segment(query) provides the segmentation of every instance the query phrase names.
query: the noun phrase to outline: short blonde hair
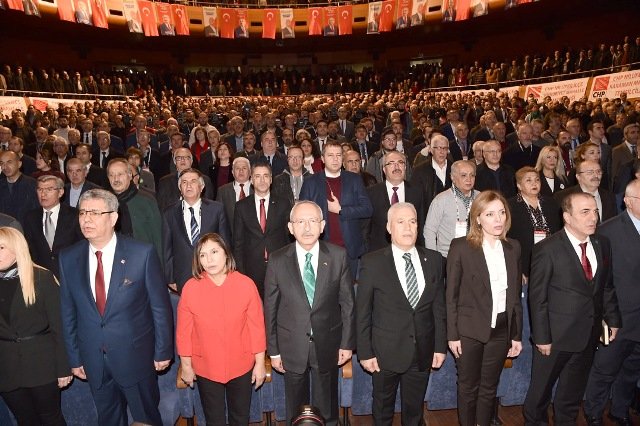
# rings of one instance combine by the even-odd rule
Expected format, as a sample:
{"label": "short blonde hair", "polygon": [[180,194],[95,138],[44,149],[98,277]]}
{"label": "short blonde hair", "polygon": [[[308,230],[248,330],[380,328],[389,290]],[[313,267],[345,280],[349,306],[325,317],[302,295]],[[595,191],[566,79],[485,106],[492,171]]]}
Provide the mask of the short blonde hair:
{"label": "short blonde hair", "polygon": [[483,240],[483,231],[481,226],[478,222],[478,218],[486,209],[488,204],[496,200],[501,202],[505,208],[506,220],[504,228],[499,238],[502,240],[506,240],[506,235],[511,225],[511,217],[509,208],[506,200],[499,192],[492,190],[488,190],[480,193],[474,200],[471,206],[468,220],[470,225],[467,239],[472,246],[481,247]]}
{"label": "short blonde hair", "polygon": [[18,272],[24,301],[26,306],[35,304],[36,295],[34,281],[34,264],[31,258],[27,242],[22,233],[10,227],[0,227],[0,245],[5,246],[15,252]]}

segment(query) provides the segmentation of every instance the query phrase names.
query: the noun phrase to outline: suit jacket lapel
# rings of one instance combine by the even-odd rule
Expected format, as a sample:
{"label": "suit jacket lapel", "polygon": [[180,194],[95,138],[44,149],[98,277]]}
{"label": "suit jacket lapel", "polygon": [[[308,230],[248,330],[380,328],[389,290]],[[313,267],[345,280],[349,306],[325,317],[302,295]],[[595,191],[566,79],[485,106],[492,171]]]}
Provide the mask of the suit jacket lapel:
{"label": "suit jacket lapel", "polygon": [[210,213],[211,204],[208,199],[201,198],[200,217],[201,222],[200,229],[200,233],[201,235],[208,231],[207,230],[211,229],[211,225],[213,217]]}
{"label": "suit jacket lapel", "polygon": [[521,280],[522,278],[517,276],[517,267],[519,263],[520,259],[515,257],[513,247],[511,243],[507,241],[503,241],[503,249],[506,266],[507,274],[507,281],[508,285],[507,292],[510,293],[516,288],[511,284],[519,282],[516,280]]}
{"label": "suit jacket lapel", "polygon": [[277,211],[279,207],[279,203],[275,200],[273,194],[271,194],[269,200],[269,206],[268,210],[265,230],[265,234],[268,233],[272,226],[276,226],[273,224],[276,219]]}
{"label": "suit jacket lapel", "polygon": [[183,205],[181,201],[174,211],[175,215],[175,220],[178,227],[182,236],[187,242],[191,246],[191,240],[189,230],[187,230],[184,220],[183,213]]}
{"label": "suit jacket lapel", "polygon": [[[329,254],[328,248],[324,244],[320,243],[319,250],[318,264],[316,272],[316,281],[315,286],[314,299],[313,304],[316,305],[319,299],[326,290],[329,273],[329,270],[331,266],[330,262],[331,260]],[[304,283],[303,285],[303,291],[304,289]],[[306,296],[306,290],[305,293],[305,298]]]}
{"label": "suit jacket lapel", "polygon": [[[391,287],[392,292],[394,292],[397,297],[404,301],[408,310],[413,310],[407,298],[407,296],[403,288],[399,276],[402,274],[406,274],[404,270],[397,271],[396,267],[395,260],[393,256],[393,252],[391,246],[387,246],[384,253],[385,257],[389,263],[388,268],[389,271],[393,271],[389,277],[388,283]],[[420,303],[420,299],[418,303]],[[425,290],[426,293],[426,287]]]}
{"label": "suit jacket lapel", "polygon": [[579,258],[568,237],[565,230],[561,228],[562,235],[562,239],[564,243],[564,247],[567,252],[564,258],[569,259],[568,261],[570,265],[573,265],[574,270],[574,274],[585,284],[578,287],[585,292],[590,292],[589,283],[587,280]]}
{"label": "suit jacket lapel", "polygon": [[91,281],[89,264],[90,248],[88,241],[84,240],[83,245],[84,247],[76,259],[75,264],[78,265],[79,271],[79,276],[84,277],[84,281],[87,285],[81,285],[81,289],[85,294],[88,299],[89,303],[94,307],[96,315],[99,315],[93,294],[91,286]]}
{"label": "suit jacket lapel", "polygon": [[115,250],[112,269],[107,297],[104,315],[106,317],[114,303],[114,300],[117,296],[117,294],[125,280],[126,274],[126,267],[127,251],[126,244],[121,237],[117,237],[116,250]]}
{"label": "suit jacket lapel", "polygon": [[436,285],[433,270],[427,267],[427,259],[426,255],[419,250],[417,250],[422,269],[423,274],[425,281],[425,287],[423,292],[418,302],[418,306],[425,301],[427,291],[432,291],[432,286]]}

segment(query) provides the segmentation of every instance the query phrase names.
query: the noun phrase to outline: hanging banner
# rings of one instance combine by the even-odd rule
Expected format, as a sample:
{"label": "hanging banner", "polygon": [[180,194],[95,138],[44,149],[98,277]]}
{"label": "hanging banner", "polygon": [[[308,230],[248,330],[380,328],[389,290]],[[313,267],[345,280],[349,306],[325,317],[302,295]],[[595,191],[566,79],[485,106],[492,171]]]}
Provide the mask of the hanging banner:
{"label": "hanging banner", "polygon": [[398,0],[397,14],[396,25],[396,29],[404,29],[409,27],[410,21],[409,11],[411,10],[411,0]]}
{"label": "hanging banner", "polygon": [[284,39],[290,39],[295,38],[295,22],[293,14],[293,9],[289,8],[279,9],[280,15],[280,19],[281,37]]}
{"label": "hanging banner", "polygon": [[23,2],[24,14],[32,16],[41,17],[40,10],[39,12],[38,5],[38,0],[24,0]]}
{"label": "hanging banner", "polygon": [[24,8],[23,1],[21,0],[6,0],[6,1],[8,8],[12,10],[16,10],[24,12]]}
{"label": "hanging banner", "polygon": [[92,13],[93,25],[98,28],[108,29],[108,23],[109,11],[106,5],[105,0],[91,0],[93,15]]}
{"label": "hanging banner", "polygon": [[323,8],[316,7],[308,8],[308,19],[309,35],[322,35],[323,31]]}
{"label": "hanging banner", "polygon": [[338,14],[339,18],[338,23],[339,35],[352,35],[353,16],[352,7],[351,5],[338,6]]}
{"label": "hanging banner", "polygon": [[203,7],[203,23],[207,23],[204,29],[204,37],[219,37],[218,23],[217,14],[217,8],[213,7]]}
{"label": "hanging banner", "polygon": [[472,0],[471,3],[471,11],[472,17],[476,17],[483,16],[488,14],[488,0]]}
{"label": "hanging banner", "polygon": [[329,6],[324,8],[323,7],[324,22],[326,23],[323,29],[323,36],[338,36],[338,30],[336,22],[337,7],[333,6]]}
{"label": "hanging banner", "polygon": [[171,7],[173,17],[173,21],[175,26],[175,34],[180,35],[184,35],[188,36],[190,34],[189,25],[189,19],[187,14],[186,7],[183,5],[172,4]]}
{"label": "hanging banner", "polygon": [[71,0],[57,0],[57,3],[59,19],[63,21],[75,22],[74,10]]}
{"label": "hanging banner", "polygon": [[236,19],[236,9],[221,8],[218,10],[221,17],[220,32],[220,36],[223,38],[234,39],[234,30]]}
{"label": "hanging banner", "polygon": [[380,14],[382,6],[382,2],[378,1],[376,2],[372,2],[368,4],[367,32],[367,34],[379,34],[379,28]]}
{"label": "hanging banner", "polygon": [[636,98],[640,97],[640,70],[622,72],[594,77],[589,95],[589,100],[593,100],[605,98],[612,99],[619,98],[621,92],[627,93],[628,98]]}
{"label": "hanging banner", "polygon": [[237,25],[234,30],[234,38],[239,39],[245,38],[249,38],[249,33],[247,17],[247,9],[237,9],[236,13],[237,15]]}
{"label": "hanging banner", "polygon": [[381,15],[379,23],[379,32],[388,32],[392,31],[393,27],[394,14],[395,4],[395,0],[383,0]]}
{"label": "hanging banner", "polygon": [[0,112],[4,115],[11,116],[12,112],[17,109],[22,110],[20,111],[27,112],[27,105],[24,97],[0,96]]}
{"label": "hanging banner", "polygon": [[424,24],[424,18],[426,7],[426,0],[413,0],[411,20],[411,26],[416,26]]}
{"label": "hanging banner", "polygon": [[123,10],[123,14],[127,23],[130,32],[135,33],[143,33],[141,18],[137,2],[134,0],[122,0]]}
{"label": "hanging banner", "polygon": [[276,18],[278,15],[278,9],[263,9],[263,29],[262,38],[269,39],[275,39],[276,27]]}
{"label": "hanging banner", "polygon": [[536,99],[543,99],[548,96],[553,100],[558,100],[565,96],[567,96],[571,102],[578,100],[584,96],[586,91],[589,78],[583,78],[542,84],[527,85],[525,92],[525,100],[532,96]]}
{"label": "hanging banner", "polygon": [[158,30],[158,26],[155,11],[154,4],[147,0],[138,0],[138,8],[140,12],[142,23],[142,25],[145,36],[155,37],[159,36]]}
{"label": "hanging banner", "polygon": [[159,34],[162,36],[175,36],[175,26],[173,18],[173,14],[170,5],[171,4],[158,2],[155,5],[156,11],[156,15],[160,24],[158,28]]}
{"label": "hanging banner", "polygon": [[92,15],[90,7],[90,3],[86,0],[74,0],[75,17],[75,21],[80,24],[88,25],[92,25]]}

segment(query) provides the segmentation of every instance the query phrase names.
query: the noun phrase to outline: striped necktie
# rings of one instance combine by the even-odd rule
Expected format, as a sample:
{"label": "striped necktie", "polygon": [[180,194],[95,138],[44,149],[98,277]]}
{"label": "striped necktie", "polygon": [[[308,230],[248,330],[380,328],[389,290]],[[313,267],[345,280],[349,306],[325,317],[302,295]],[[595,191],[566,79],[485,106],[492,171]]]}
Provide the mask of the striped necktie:
{"label": "striped necktie", "polygon": [[191,220],[190,224],[191,232],[191,242],[193,246],[197,243],[200,233],[200,229],[197,223],[193,207],[189,207],[189,208],[191,215]]}
{"label": "striped necktie", "polygon": [[412,308],[416,309],[415,308],[418,302],[419,298],[419,292],[417,279],[414,267],[412,262],[410,253],[404,253],[403,257],[406,263],[405,266],[405,271],[407,290],[407,298]]}

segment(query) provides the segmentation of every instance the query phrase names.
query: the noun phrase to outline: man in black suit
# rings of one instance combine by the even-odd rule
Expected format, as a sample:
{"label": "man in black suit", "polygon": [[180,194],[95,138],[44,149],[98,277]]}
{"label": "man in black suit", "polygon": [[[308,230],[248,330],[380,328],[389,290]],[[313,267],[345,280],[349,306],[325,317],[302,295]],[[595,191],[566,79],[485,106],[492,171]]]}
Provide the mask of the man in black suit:
{"label": "man in black suit", "polygon": [[473,149],[472,151],[473,139],[469,134],[469,128],[467,124],[463,122],[458,122],[455,127],[455,139],[450,140],[449,149],[453,161],[466,160],[473,157]]}
{"label": "man in black suit", "polygon": [[86,179],[99,187],[105,188],[109,188],[109,183],[105,168],[101,168],[91,163],[92,155],[89,144],[79,144],[76,149],[76,158],[80,160],[85,168],[86,172]]}
{"label": "man in black suit", "polygon": [[502,153],[500,144],[494,140],[488,140],[482,146],[484,162],[478,166],[476,174],[475,185],[475,189],[479,191],[489,190],[490,189],[499,191],[507,199],[516,195],[515,174],[513,168],[501,162]]}
{"label": "man in black suit", "polygon": [[70,207],[77,208],[80,195],[90,189],[96,189],[100,187],[86,180],[87,170],[81,160],[77,158],[71,158],[67,163],[67,176],[68,182],[64,186],[63,204]]}
{"label": "man in black suit", "polygon": [[0,167],[5,178],[0,180],[0,213],[6,214],[15,218],[23,224],[26,212],[30,210],[38,207],[36,191],[36,180],[29,176],[24,175],[19,171],[21,163],[16,153],[12,151],[0,151]]}
{"label": "man in black suit", "polygon": [[245,198],[252,193],[251,180],[250,182],[251,172],[251,166],[249,160],[243,157],[235,158],[232,164],[232,173],[234,177],[234,181],[226,184],[220,187],[216,195],[216,200],[223,203],[228,223],[233,223],[234,218],[235,206],[237,202]]}
{"label": "man in black suit", "polygon": [[402,386],[402,425],[423,425],[423,403],[431,368],[439,368],[445,360],[447,347],[445,300],[441,254],[415,245],[418,234],[418,219],[415,208],[410,203],[396,203],[389,210],[386,228],[391,236],[391,245],[363,256],[356,304],[357,320],[357,344],[360,363],[373,377],[373,418],[375,424],[392,424],[397,386]]}
{"label": "man in black suit", "polygon": [[109,161],[115,158],[119,158],[123,157],[123,153],[118,152],[110,147],[110,138],[107,132],[101,131],[97,133],[96,138],[98,142],[98,148],[100,149],[94,151],[91,157],[91,161],[95,166],[106,170]]}
{"label": "man in black suit", "polygon": [[624,200],[626,207],[626,211],[604,223],[598,229],[599,234],[609,239],[612,250],[612,277],[622,318],[623,327],[617,335],[616,339],[607,346],[600,345],[596,353],[586,389],[584,412],[590,425],[602,425],[602,412],[611,394],[611,404],[609,411],[609,418],[619,425],[630,425],[629,409],[634,399],[637,381],[640,376],[640,310],[640,291],[638,287],[638,278],[640,274],[640,180],[634,180],[626,187]]}
{"label": "man in black suit", "polygon": [[554,193],[554,197],[560,206],[562,204],[562,200],[570,194],[580,192],[587,193],[595,197],[598,208],[600,223],[614,217],[617,213],[617,208],[614,194],[608,190],[599,188],[602,176],[602,172],[600,164],[594,161],[584,161],[579,163],[576,169],[576,178],[578,182],[575,186]]}
{"label": "man in black suit", "polygon": [[163,211],[163,243],[162,241],[165,280],[173,290],[180,292],[186,283],[192,276],[192,261],[194,248],[201,236],[207,233],[218,233],[228,245],[231,241],[229,225],[224,212],[224,207],[221,203],[201,197],[205,182],[202,175],[197,169],[187,168],[181,172],[178,181],[179,190],[182,198],[182,202],[177,202]]}
{"label": "man in black suit", "polygon": [[534,344],[531,380],[524,404],[524,417],[527,425],[548,424],[548,408],[554,383],[558,381],[554,399],[554,423],[561,425],[575,424],[587,381],[603,320],[611,329],[611,340],[615,339],[618,329],[622,324],[615,290],[611,278],[611,247],[608,239],[594,235],[599,218],[596,201],[591,194],[574,193],[567,196],[562,203],[564,229],[534,245],[529,283],[529,299],[532,339]]}
{"label": "man in black suit", "polygon": [[508,165],[516,172],[521,168],[525,166],[535,167],[541,150],[541,148],[533,144],[533,129],[531,125],[527,123],[523,123],[518,126],[517,132],[518,138],[517,142],[509,146],[504,152],[502,158],[503,163]]}
{"label": "man in black suit", "polygon": [[302,185],[306,179],[313,175],[303,166],[303,151],[299,146],[295,145],[288,148],[287,157],[288,166],[285,171],[273,179],[272,193],[280,197],[288,199],[292,208],[299,197]]}
{"label": "man in black suit", "polygon": [[237,202],[234,215],[233,236],[233,250],[238,271],[250,277],[255,283],[262,298],[264,298],[264,282],[267,262],[269,255],[290,242],[287,230],[288,215],[291,207],[289,201],[270,192],[270,188],[272,181],[271,168],[265,164],[257,164],[252,167],[251,177],[253,192],[244,199]]}
{"label": "man in black suit", "polygon": [[43,175],[38,178],[36,190],[40,207],[26,213],[24,221],[24,235],[29,244],[29,248],[33,261],[39,265],[51,271],[55,276],[59,277],[58,255],[61,250],[76,243],[84,238],[80,230],[77,209],[59,202],[64,193],[63,181],[58,177],[50,175]]}
{"label": "man in black suit", "polygon": [[452,163],[448,158],[450,143],[443,135],[435,135],[431,141],[431,155],[427,161],[416,167],[413,171],[411,179],[411,184],[415,187],[423,189],[424,211],[426,213],[431,202],[438,194],[451,187],[452,183],[451,178],[451,167]]}
{"label": "man in black suit", "polygon": [[150,134],[145,130],[138,131],[137,144],[136,148],[137,148],[141,151],[140,164],[143,170],[149,171],[153,174],[156,185],[158,185],[161,177],[162,170],[162,163],[160,159],[160,152],[156,149],[150,147]]}
{"label": "man in black suit", "polygon": [[347,119],[348,111],[346,107],[340,106],[338,109],[338,120],[337,120],[339,128],[339,132],[344,136],[347,141],[351,141],[355,135],[355,126],[353,122]]}
{"label": "man in black suit", "polygon": [[[318,239],[326,226],[321,208],[313,201],[301,201],[291,210],[288,228],[297,241],[271,254],[267,268],[265,283],[265,301],[264,305],[268,352],[274,369],[284,374],[287,424],[297,414],[300,406],[310,403],[318,408],[327,425],[338,425],[338,366],[350,360],[355,346],[354,295],[348,258],[345,249]],[[310,374],[313,399],[310,398]]]}
{"label": "man in black suit", "polygon": [[[191,151],[187,148],[180,148],[174,151],[174,161],[177,172],[169,174],[161,178],[158,184],[157,197],[158,205],[161,211],[163,211],[180,200],[181,196],[181,191],[179,185],[179,177],[182,172],[192,167],[193,159]],[[204,184],[202,190],[204,190],[204,198],[209,199],[213,199],[213,185],[209,177],[203,174],[202,177]]]}
{"label": "man in black suit", "polygon": [[[425,214],[422,188],[414,186],[405,180],[406,164],[406,156],[396,151],[390,151],[383,158],[385,174],[385,181],[366,188],[373,207],[373,214],[370,220],[367,235],[367,251],[371,252],[388,246],[390,241],[386,228],[388,210],[392,205],[405,202],[412,204],[417,211],[418,229],[423,230]],[[424,246],[424,239],[421,232],[416,239],[419,246]]]}
{"label": "man in black suit", "polygon": [[[37,171],[36,163],[34,158],[23,153],[24,143],[22,139],[18,137],[11,137],[8,143],[7,148],[17,154],[20,160],[22,165],[20,169],[21,172],[28,176]],[[4,128],[9,132],[10,132],[10,128]],[[0,132],[2,131],[0,128]]]}
{"label": "man in black suit", "polygon": [[286,156],[277,150],[277,139],[275,133],[268,131],[261,134],[261,141],[262,151],[250,157],[250,159],[252,166],[258,164],[267,164],[271,167],[273,174],[277,176],[283,172],[287,166],[287,161]]}

